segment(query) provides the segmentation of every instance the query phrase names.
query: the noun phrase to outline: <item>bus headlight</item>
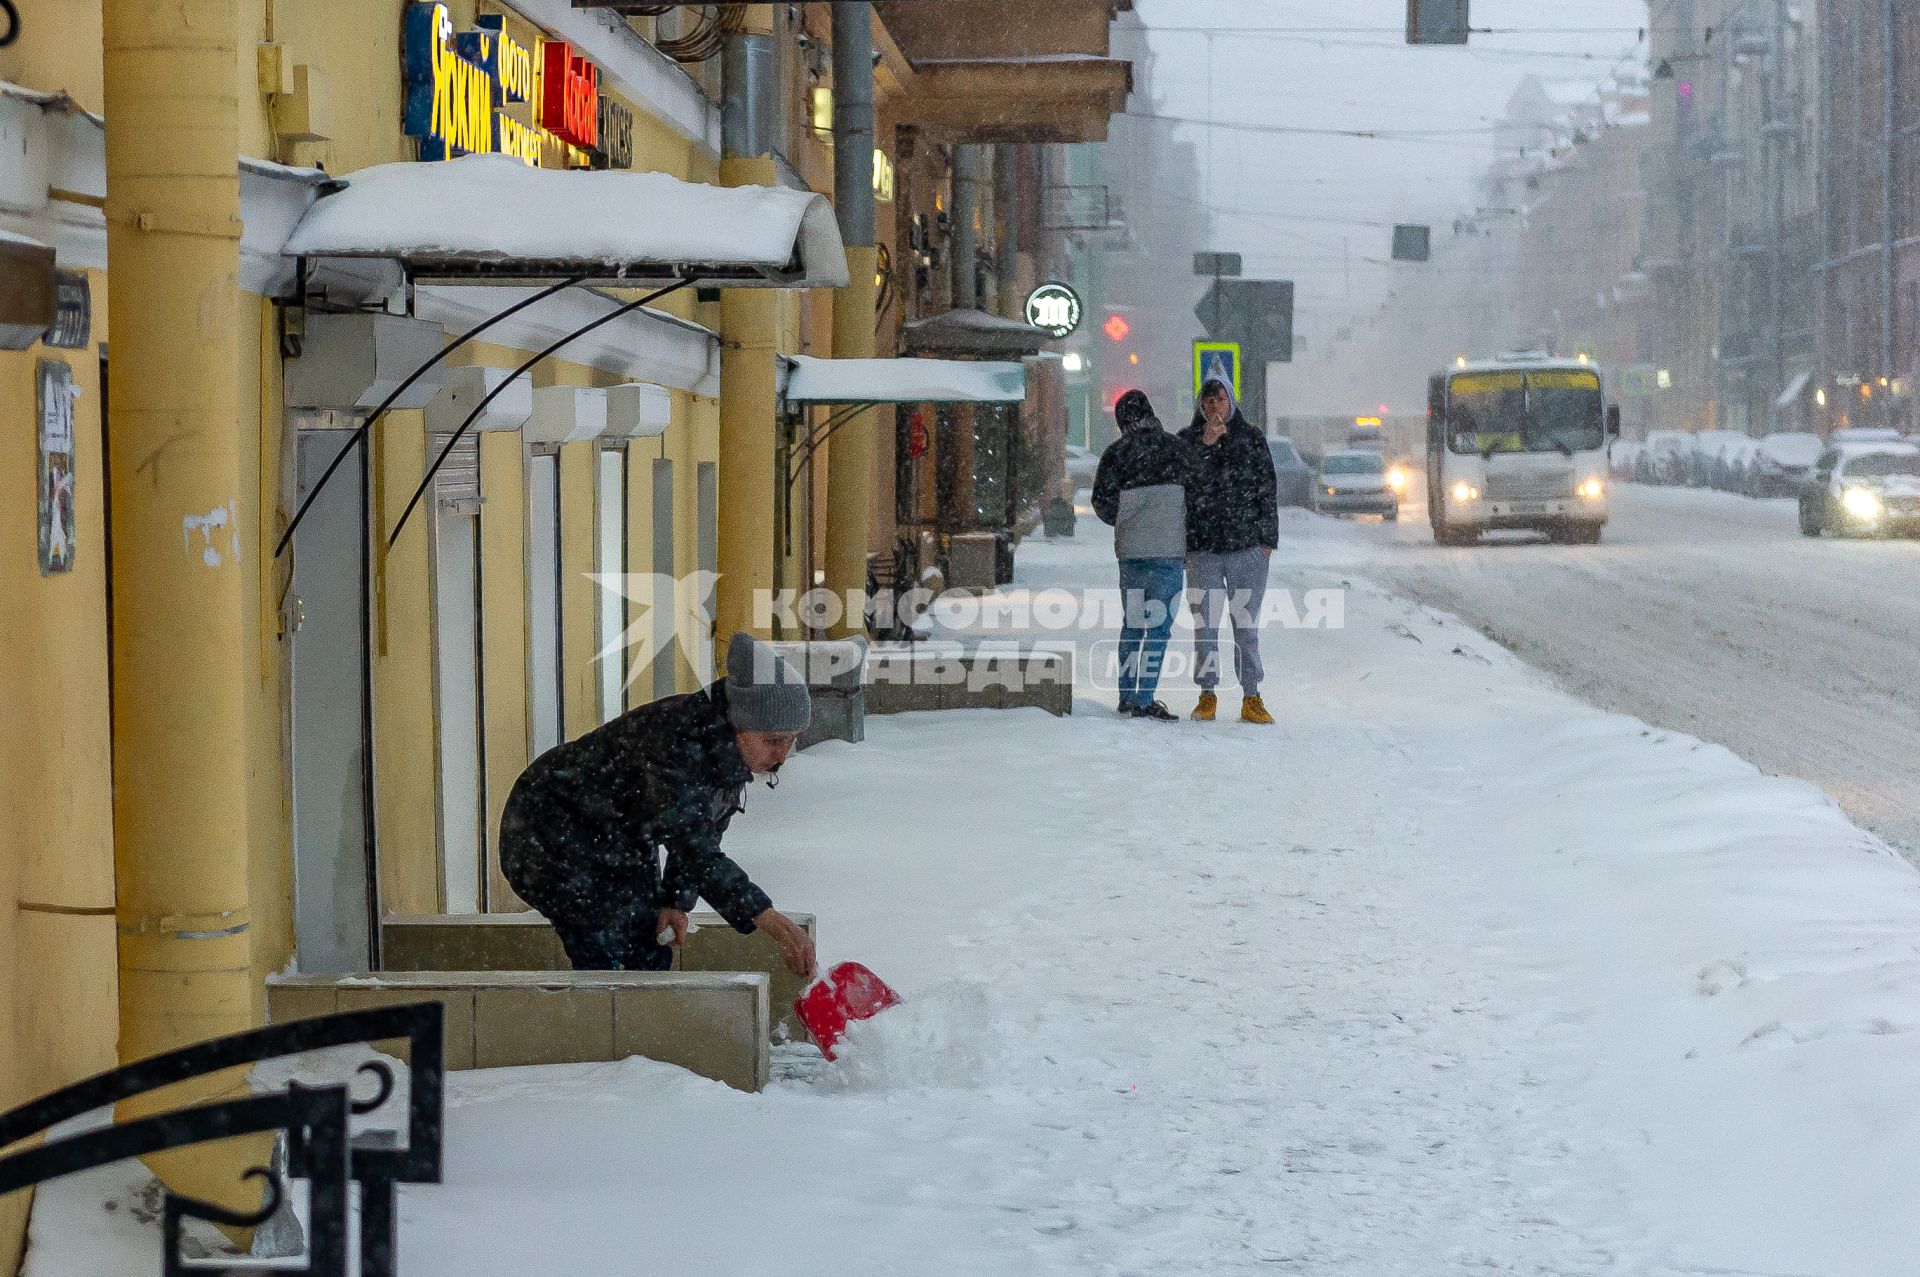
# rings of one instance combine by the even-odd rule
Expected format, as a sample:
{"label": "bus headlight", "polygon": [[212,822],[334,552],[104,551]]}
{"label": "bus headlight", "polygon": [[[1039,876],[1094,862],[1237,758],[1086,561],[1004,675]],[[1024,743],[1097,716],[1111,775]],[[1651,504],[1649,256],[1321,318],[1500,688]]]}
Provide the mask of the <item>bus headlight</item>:
{"label": "bus headlight", "polygon": [[1597,500],[1605,497],[1605,487],[1603,481],[1597,477],[1590,477],[1579,484],[1575,490],[1577,498],[1591,500]]}
{"label": "bus headlight", "polygon": [[1388,469],[1386,479],[1389,488],[1397,494],[1404,494],[1408,486],[1409,478],[1407,471],[1403,466],[1395,465]]}
{"label": "bus headlight", "polygon": [[1451,494],[1454,501],[1461,503],[1466,503],[1478,500],[1480,496],[1480,492],[1478,488],[1464,481],[1459,481],[1452,487]]}
{"label": "bus headlight", "polygon": [[1883,505],[1879,497],[1872,491],[1863,487],[1849,487],[1844,490],[1842,496],[1842,507],[1852,517],[1865,521],[1877,520],[1883,514]]}

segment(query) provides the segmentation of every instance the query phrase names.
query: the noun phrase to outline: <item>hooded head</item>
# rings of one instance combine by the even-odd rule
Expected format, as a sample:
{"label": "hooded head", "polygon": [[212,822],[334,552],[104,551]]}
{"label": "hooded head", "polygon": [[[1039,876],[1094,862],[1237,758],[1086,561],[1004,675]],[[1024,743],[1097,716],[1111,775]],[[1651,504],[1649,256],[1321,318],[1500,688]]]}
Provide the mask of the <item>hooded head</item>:
{"label": "hooded head", "polygon": [[1138,389],[1130,389],[1123,394],[1116,403],[1114,411],[1117,424],[1123,432],[1130,430],[1144,422],[1156,419],[1154,411],[1145,393]]}
{"label": "hooded head", "polygon": [[742,631],[732,637],[727,652],[727,703],[732,724],[736,731],[783,736],[797,735],[809,726],[811,719],[811,697],[804,678],[772,648]]}
{"label": "hooded head", "polygon": [[1196,405],[1193,423],[1194,428],[1201,426],[1207,420],[1206,407],[1210,399],[1223,398],[1225,402],[1225,421],[1229,423],[1241,419],[1240,410],[1231,385],[1220,378],[1209,378],[1203,383],[1200,396]]}

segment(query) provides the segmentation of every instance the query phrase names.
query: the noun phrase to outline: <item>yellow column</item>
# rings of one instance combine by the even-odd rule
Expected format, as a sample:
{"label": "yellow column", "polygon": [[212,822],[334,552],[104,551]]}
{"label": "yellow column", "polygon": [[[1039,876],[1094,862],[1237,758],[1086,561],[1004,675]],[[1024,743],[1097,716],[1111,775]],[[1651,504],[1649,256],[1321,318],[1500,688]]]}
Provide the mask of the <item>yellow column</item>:
{"label": "yellow column", "polygon": [[[869,409],[841,425],[830,440],[827,510],[827,589],[843,600],[858,591],[863,603],[857,608],[848,608],[833,632],[841,637],[864,632],[864,604],[875,451],[875,413]],[[846,250],[851,283],[834,295],[833,351],[835,359],[868,359],[875,351],[877,248],[853,247]]]}
{"label": "yellow column", "polygon": [[373,647],[375,771],[381,901],[386,913],[406,915],[440,912],[442,900],[437,820],[438,774],[429,532],[435,518],[431,490],[391,550],[385,548],[389,534],[424,474],[428,449],[424,412],[392,410],[375,425],[374,501],[376,506]]}
{"label": "yellow column", "polygon": [[[717,633],[722,643],[735,631],[754,629],[753,602],[757,593],[773,590],[775,539],[777,368],[780,325],[780,297],[775,290],[735,288],[723,293],[719,460]],[[721,177],[725,185],[778,185],[777,171],[771,158],[724,160]],[[770,630],[763,625],[755,631],[766,637]]]}
{"label": "yellow column", "polygon": [[482,497],[480,536],[482,689],[489,911],[514,913],[524,908],[498,869],[498,824],[511,788],[531,759],[530,717],[528,704],[527,497],[523,440],[519,432],[482,432],[479,448]]}
{"label": "yellow column", "polygon": [[[255,999],[248,866],[250,758],[243,651],[255,637],[245,598],[255,528],[238,526],[258,513],[246,487],[253,439],[241,440],[239,386],[237,5],[234,0],[104,0],[107,204],[113,351],[110,426],[114,540],[115,794],[122,1058],[131,1059],[251,1027]],[[236,1208],[257,1204],[261,1188],[237,1173],[261,1160],[266,1149],[220,1145],[157,1158],[156,1167],[174,1188]],[[199,1095],[244,1091],[244,1079],[229,1077],[188,1087]]]}

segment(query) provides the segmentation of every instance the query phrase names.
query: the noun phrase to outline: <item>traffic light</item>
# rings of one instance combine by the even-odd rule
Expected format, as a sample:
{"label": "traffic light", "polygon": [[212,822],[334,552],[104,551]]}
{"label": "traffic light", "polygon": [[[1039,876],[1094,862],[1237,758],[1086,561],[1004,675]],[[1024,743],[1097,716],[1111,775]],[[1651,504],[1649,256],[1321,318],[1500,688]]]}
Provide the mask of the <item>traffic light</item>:
{"label": "traffic light", "polygon": [[1110,315],[1103,326],[1103,331],[1109,340],[1116,343],[1124,341],[1132,333],[1132,324],[1122,315],[1116,313]]}

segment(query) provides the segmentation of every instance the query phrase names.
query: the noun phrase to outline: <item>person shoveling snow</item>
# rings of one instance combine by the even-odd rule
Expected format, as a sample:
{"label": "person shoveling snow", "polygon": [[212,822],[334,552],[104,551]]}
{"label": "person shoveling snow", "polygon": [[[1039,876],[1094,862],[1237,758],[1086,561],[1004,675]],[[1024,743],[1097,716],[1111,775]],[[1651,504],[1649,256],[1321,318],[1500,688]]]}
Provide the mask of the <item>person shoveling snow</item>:
{"label": "person shoveling snow", "polygon": [[[517,780],[503,813],[500,834],[501,867],[514,890],[553,924],[575,969],[665,971],[689,928],[688,911],[703,897],[736,931],[764,931],[774,940],[788,969],[804,979],[816,971],[813,942],[721,848],[721,840],[753,776],[774,778],[812,717],[810,695],[802,677],[770,648],[743,633],[735,635],[727,651],[727,676],[703,691],[665,698],[619,716],[593,732],[543,753]],[[664,872],[657,852],[666,849]]]}

